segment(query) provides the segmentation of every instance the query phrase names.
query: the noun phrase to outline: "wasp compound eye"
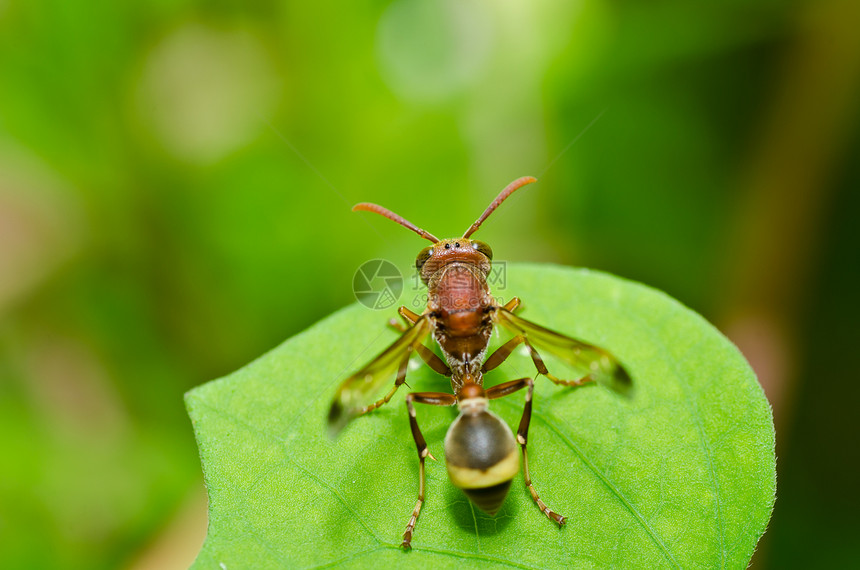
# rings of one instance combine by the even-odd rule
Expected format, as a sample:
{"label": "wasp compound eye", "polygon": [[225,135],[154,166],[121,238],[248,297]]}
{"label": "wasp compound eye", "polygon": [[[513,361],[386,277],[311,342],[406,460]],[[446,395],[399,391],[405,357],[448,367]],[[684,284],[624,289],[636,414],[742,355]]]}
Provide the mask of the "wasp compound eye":
{"label": "wasp compound eye", "polygon": [[489,260],[493,260],[493,254],[492,250],[489,245],[484,242],[477,240],[472,240],[472,244],[474,248],[479,252],[486,256]]}
{"label": "wasp compound eye", "polygon": [[425,263],[428,261],[431,256],[431,251],[432,247],[426,247],[420,251],[416,259],[416,269],[420,272]]}

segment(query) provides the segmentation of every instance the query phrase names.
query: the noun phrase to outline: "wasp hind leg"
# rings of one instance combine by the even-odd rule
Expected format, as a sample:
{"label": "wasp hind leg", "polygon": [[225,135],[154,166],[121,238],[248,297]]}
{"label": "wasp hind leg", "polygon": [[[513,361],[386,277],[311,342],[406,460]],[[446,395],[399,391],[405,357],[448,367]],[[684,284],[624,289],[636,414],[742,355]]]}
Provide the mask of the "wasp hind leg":
{"label": "wasp hind leg", "polygon": [[424,501],[425,493],[425,459],[428,455],[431,459],[436,459],[430,453],[429,449],[417,423],[416,414],[413,402],[439,406],[451,406],[456,404],[456,397],[452,394],[428,392],[424,393],[411,393],[406,396],[406,403],[408,408],[411,431],[416,444],[419,458],[419,487],[418,500],[406,527],[401,545],[405,549],[411,549],[411,541],[415,525]]}
{"label": "wasp hind leg", "polygon": [[540,498],[532,483],[528,464],[527,447],[528,430],[531,416],[534,381],[530,378],[527,379],[528,387],[523,414],[517,432],[517,441],[521,444],[525,482],[529,489],[532,498],[544,514],[560,526],[565,524],[566,518],[551,510]]}
{"label": "wasp hind leg", "polygon": [[517,432],[516,438],[521,447],[523,459],[524,479],[526,484],[533,499],[542,512],[561,527],[565,524],[567,518],[552,510],[542,501],[531,480],[528,462],[527,447],[528,431],[531,417],[534,380],[529,377],[502,383],[487,390],[486,395],[488,399],[496,399],[508,395],[527,387],[526,399],[522,417]]}

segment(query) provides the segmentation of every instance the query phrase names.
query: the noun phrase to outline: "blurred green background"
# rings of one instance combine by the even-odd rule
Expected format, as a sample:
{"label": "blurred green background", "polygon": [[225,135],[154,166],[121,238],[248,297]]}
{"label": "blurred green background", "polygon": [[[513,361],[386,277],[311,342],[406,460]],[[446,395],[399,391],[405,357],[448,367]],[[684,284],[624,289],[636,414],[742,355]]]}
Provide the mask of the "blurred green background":
{"label": "blurred green background", "polygon": [[705,315],[739,344],[759,374],[777,416],[779,486],[773,522],[756,555],[756,567],[845,567],[858,561],[854,541],[860,532],[856,425],[860,250],[860,116],[860,4],[853,0],[688,2],[409,0],[366,2],[120,2],[0,0],[0,568],[169,568],[189,565],[205,534],[205,499],[196,448],[181,396],[189,388],[232,371],[350,301],[353,273],[366,259],[389,258],[407,272],[424,241],[380,217],[349,212],[355,201],[377,201],[439,236],[460,235],[506,183],[528,173],[541,179],[506,203],[479,232],[502,260],[546,261],[599,268],[661,288]]}

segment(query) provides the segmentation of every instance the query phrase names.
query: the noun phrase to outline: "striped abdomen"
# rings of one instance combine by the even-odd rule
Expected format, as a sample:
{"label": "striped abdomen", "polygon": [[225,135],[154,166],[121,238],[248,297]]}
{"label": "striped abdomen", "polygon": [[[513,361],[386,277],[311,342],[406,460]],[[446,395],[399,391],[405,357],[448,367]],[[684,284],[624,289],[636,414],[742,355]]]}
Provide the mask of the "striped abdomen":
{"label": "striped abdomen", "polygon": [[483,409],[464,411],[458,416],[449,429],[445,439],[445,453],[449,477],[456,487],[460,487],[474,504],[489,514],[494,515],[499,511],[510,487],[511,480],[519,472],[519,455],[516,442],[510,429],[498,416],[487,410],[484,405]]}

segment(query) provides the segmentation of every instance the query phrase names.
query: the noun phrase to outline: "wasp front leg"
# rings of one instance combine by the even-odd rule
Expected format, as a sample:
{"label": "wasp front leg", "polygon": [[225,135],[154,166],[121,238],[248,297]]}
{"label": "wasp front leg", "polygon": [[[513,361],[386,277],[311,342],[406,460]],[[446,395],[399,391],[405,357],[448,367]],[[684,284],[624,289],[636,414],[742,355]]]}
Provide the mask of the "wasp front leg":
{"label": "wasp front leg", "polygon": [[451,406],[456,404],[456,397],[452,394],[430,392],[426,393],[411,393],[407,395],[406,402],[408,409],[411,429],[417,448],[419,459],[419,487],[418,500],[405,530],[401,546],[405,549],[410,549],[413,531],[425,498],[425,460],[427,456],[435,460],[428,448],[417,422],[416,413],[413,402],[439,406]]}
{"label": "wasp front leg", "polygon": [[[450,377],[452,374],[450,367],[440,358],[423,344],[416,345],[416,350],[424,362],[432,369],[443,376]],[[402,306],[398,309],[398,312],[406,324],[400,323],[394,318],[390,319],[388,323],[391,327],[400,332],[404,332],[418,320],[421,316]]]}
{"label": "wasp front leg", "polygon": [[398,313],[406,324],[397,321],[396,318],[392,318],[388,321],[388,325],[400,332],[404,332],[417,321],[421,316],[408,309],[404,306],[402,306],[398,309]]}

